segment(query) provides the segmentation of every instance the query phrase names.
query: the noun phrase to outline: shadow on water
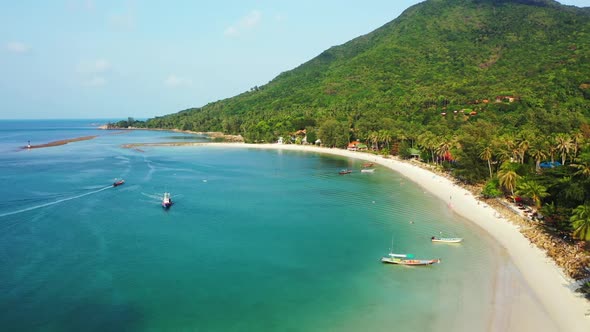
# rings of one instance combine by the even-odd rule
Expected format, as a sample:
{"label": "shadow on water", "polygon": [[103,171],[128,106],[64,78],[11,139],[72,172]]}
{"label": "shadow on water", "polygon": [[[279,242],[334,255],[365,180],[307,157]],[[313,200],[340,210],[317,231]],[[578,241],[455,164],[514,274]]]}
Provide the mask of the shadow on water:
{"label": "shadow on water", "polygon": [[128,304],[119,304],[115,305],[103,303],[85,303],[79,305],[68,313],[67,316],[59,320],[56,324],[56,330],[63,331],[137,331],[143,330],[143,315],[137,308]]}
{"label": "shadow on water", "polygon": [[[68,332],[91,331],[140,331],[144,330],[144,316],[137,307],[129,304],[113,304],[101,303],[81,302],[77,303],[61,304],[57,303],[44,310],[34,310],[34,314],[26,317],[4,316],[11,312],[10,308],[2,308],[2,315],[0,315],[0,322],[3,331],[64,331]],[[18,310],[23,314],[26,312]]]}

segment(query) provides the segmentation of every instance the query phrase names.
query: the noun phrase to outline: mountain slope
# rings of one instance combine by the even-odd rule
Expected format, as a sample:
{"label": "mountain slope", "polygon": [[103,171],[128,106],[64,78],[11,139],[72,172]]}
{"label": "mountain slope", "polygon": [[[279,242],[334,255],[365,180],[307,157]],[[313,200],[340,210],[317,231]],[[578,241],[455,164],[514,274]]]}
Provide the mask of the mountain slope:
{"label": "mountain slope", "polygon": [[442,111],[462,108],[485,99],[494,100],[497,95],[516,96],[519,102],[501,109],[524,111],[539,108],[561,111],[574,109],[587,118],[590,107],[590,15],[587,9],[565,6],[550,0],[429,0],[409,8],[395,20],[370,33],[329,49],[299,67],[281,74],[264,86],[231,98],[168,116],[147,121],[151,127],[180,127],[187,129],[208,131],[215,130],[245,134],[264,131],[268,140],[271,135],[314,126],[327,119],[346,121],[353,127],[359,119],[376,122],[383,118],[428,124]]}

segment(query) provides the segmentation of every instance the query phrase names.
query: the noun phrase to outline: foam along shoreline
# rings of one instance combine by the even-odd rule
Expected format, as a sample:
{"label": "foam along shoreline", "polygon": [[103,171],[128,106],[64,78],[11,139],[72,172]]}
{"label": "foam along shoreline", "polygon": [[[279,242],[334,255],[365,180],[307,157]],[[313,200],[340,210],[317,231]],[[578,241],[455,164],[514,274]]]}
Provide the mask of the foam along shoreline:
{"label": "foam along shoreline", "polygon": [[99,135],[94,135],[92,136],[86,136],[74,138],[55,141],[54,141],[47,143],[36,145],[28,145],[21,148],[22,149],[26,150],[27,149],[34,149],[51,147],[64,145],[73,142],[77,142],[79,141],[90,140],[95,138]]}
{"label": "foam along shoreline", "polygon": [[[125,144],[126,148],[136,148],[140,146],[204,146],[302,151],[324,153],[374,162],[400,173],[450,205],[454,211],[487,231],[499,244],[505,248],[511,259],[536,298],[549,315],[551,320],[558,326],[560,331],[590,331],[590,302],[574,291],[575,282],[566,276],[563,272],[543,251],[532,244],[520,233],[518,227],[501,217],[502,213],[475,198],[472,193],[452,182],[448,179],[411,163],[390,158],[338,149],[310,146],[270,144],[220,143],[188,143]],[[528,325],[526,321],[540,318],[527,316],[527,305],[525,300],[497,310],[515,310],[520,317],[513,317],[518,325]]]}

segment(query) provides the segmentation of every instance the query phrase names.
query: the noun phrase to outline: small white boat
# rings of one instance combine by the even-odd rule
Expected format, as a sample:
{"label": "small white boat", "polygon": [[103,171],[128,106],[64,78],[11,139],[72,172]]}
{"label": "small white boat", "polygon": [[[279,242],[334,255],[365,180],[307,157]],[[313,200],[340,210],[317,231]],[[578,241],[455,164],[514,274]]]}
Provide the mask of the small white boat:
{"label": "small white boat", "polygon": [[162,207],[167,210],[168,209],[173,205],[172,199],[171,198],[170,193],[166,192],[165,191],[162,201]]}
{"label": "small white boat", "polygon": [[414,266],[422,266],[431,265],[436,263],[440,263],[440,259],[410,259],[400,258],[386,257],[382,257],[381,262],[384,263],[401,265]]}
{"label": "small white boat", "polygon": [[459,243],[463,241],[463,238],[452,238],[436,237],[435,236],[431,237],[431,239],[432,242],[451,243]]}
{"label": "small white boat", "polygon": [[361,169],[361,173],[373,173],[375,170],[376,169]]}
{"label": "small white boat", "polygon": [[393,237],[392,239],[392,248],[390,248],[390,253],[386,256],[381,258],[381,263],[391,264],[413,266],[420,266],[431,265],[436,263],[440,263],[440,259],[414,259],[414,254],[397,254],[392,252],[393,244]]}

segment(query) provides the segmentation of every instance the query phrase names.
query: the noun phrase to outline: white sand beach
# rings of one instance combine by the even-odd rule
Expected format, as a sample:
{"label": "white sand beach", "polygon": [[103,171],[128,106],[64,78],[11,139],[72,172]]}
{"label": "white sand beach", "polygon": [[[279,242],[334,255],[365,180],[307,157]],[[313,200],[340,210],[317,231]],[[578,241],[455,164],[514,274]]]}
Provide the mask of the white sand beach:
{"label": "white sand beach", "polygon": [[[200,145],[245,148],[293,150],[325,153],[374,162],[398,172],[449,204],[455,212],[476,224],[496,239],[506,250],[515,266],[514,271],[508,269],[499,273],[500,277],[496,287],[494,318],[489,330],[494,331],[590,331],[590,301],[585,300],[580,294],[573,291],[573,283],[553,261],[521,234],[516,226],[505,219],[499,212],[476,198],[468,191],[446,178],[408,162],[359,152],[310,146],[269,144],[215,143],[205,143]],[[534,306],[541,306],[547,315],[539,314],[539,310],[530,310]]]}

